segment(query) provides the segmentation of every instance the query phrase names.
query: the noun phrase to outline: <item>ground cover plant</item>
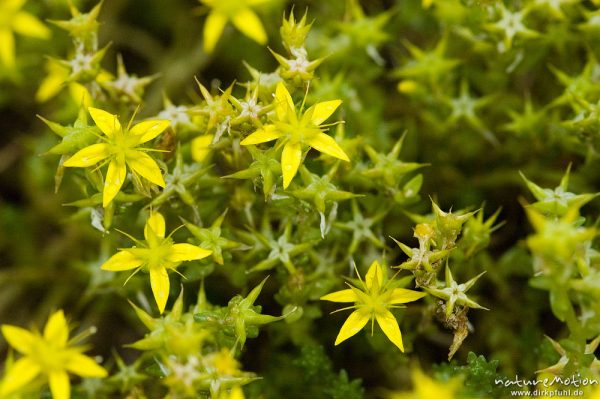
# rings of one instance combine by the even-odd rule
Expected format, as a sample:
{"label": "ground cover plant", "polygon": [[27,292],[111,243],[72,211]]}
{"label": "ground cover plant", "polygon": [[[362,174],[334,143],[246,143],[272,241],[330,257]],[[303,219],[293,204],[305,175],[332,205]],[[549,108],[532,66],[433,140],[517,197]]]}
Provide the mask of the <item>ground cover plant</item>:
{"label": "ground cover plant", "polygon": [[600,2],[592,0],[375,0],[295,1],[273,0],[71,0],[0,0],[0,331],[0,398],[415,398],[600,397],[600,258],[598,248],[600,113]]}

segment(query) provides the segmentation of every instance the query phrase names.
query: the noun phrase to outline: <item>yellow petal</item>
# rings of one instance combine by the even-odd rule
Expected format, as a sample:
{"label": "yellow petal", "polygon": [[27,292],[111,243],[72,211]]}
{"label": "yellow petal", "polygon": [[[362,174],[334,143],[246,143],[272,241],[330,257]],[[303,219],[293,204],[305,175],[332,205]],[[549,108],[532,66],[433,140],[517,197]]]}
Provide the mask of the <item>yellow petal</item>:
{"label": "yellow petal", "polygon": [[208,134],[206,135],[202,135],[195,138],[191,141],[191,153],[193,160],[197,162],[201,162],[206,159],[211,150],[210,146],[214,137],[214,134]]}
{"label": "yellow petal", "polygon": [[167,120],[149,120],[137,124],[130,129],[129,133],[137,136],[141,136],[138,143],[143,143],[149,141],[153,139],[159,135],[169,126],[170,122]]}
{"label": "yellow petal", "polygon": [[281,134],[274,125],[267,125],[262,128],[257,130],[253,133],[248,136],[239,143],[242,145],[253,145],[262,143],[274,140],[280,138]]}
{"label": "yellow petal", "polygon": [[112,74],[105,70],[101,70],[97,76],[95,80],[99,83],[108,82],[114,80],[115,78]]}
{"label": "yellow petal", "polygon": [[383,275],[384,271],[378,261],[373,261],[366,275],[365,280],[368,290],[377,287],[378,290],[383,284]]}
{"label": "yellow petal", "polygon": [[123,250],[110,257],[101,267],[102,270],[115,271],[119,271],[130,270],[141,266],[145,261],[126,250]]}
{"label": "yellow petal", "polygon": [[170,288],[170,284],[168,275],[166,269],[163,267],[154,267],[150,269],[151,288],[161,315],[164,311],[168,297]]}
{"label": "yellow petal", "polygon": [[68,69],[54,61],[50,61],[46,64],[47,76],[40,84],[35,96],[36,101],[43,103],[53,97],[61,91],[65,82],[69,75]]}
{"label": "yellow petal", "polygon": [[15,61],[14,38],[13,33],[7,29],[0,29],[0,59],[4,65],[10,68],[15,65]]}
{"label": "yellow petal", "polygon": [[64,371],[50,371],[48,374],[49,384],[53,399],[70,399],[70,384],[68,374]]}
{"label": "yellow petal", "polygon": [[3,0],[3,4],[2,5],[4,9],[4,10],[8,10],[9,12],[13,13],[21,9],[24,4],[25,4],[26,0]]}
{"label": "yellow petal", "polygon": [[228,399],[245,399],[245,397],[242,388],[238,386],[236,386],[232,388],[230,393]]}
{"label": "yellow petal", "polygon": [[267,44],[267,35],[261,22],[257,15],[248,7],[237,12],[232,18],[233,25],[245,35],[262,45]]}
{"label": "yellow petal", "polygon": [[88,167],[94,165],[103,160],[107,158],[110,154],[110,148],[108,144],[104,143],[98,143],[86,147],[77,152],[63,163],[63,166],[70,167]]}
{"label": "yellow petal", "polygon": [[0,386],[0,397],[4,397],[17,390],[29,384],[40,372],[40,365],[28,357],[23,357],[15,362],[6,372]]}
{"label": "yellow petal", "polygon": [[59,310],[51,315],[48,320],[45,326],[43,335],[45,340],[50,343],[59,347],[64,347],[67,343],[69,334],[69,330],[67,322],[63,311]]}
{"label": "yellow petal", "polygon": [[302,157],[302,151],[300,143],[287,143],[284,147],[282,153],[281,164],[283,176],[283,185],[284,189],[288,187],[298,170]]}
{"label": "yellow petal", "polygon": [[359,332],[366,324],[370,318],[370,314],[366,312],[359,309],[359,310],[353,312],[348,318],[343,325],[336,339],[335,344],[336,345],[353,336]]}
{"label": "yellow petal", "polygon": [[212,251],[204,249],[200,247],[190,244],[183,243],[179,244],[175,244],[172,246],[170,255],[168,256],[168,260],[172,262],[180,262],[185,261],[198,260],[206,257],[212,254]]}
{"label": "yellow petal", "polygon": [[376,314],[376,319],[379,325],[385,334],[390,340],[393,343],[403,352],[404,352],[403,344],[400,329],[398,323],[396,319],[390,311],[386,310],[384,312]]}
{"label": "yellow petal", "polygon": [[104,368],[97,364],[95,360],[87,356],[77,353],[70,355],[64,367],[73,373],[78,375],[82,377],[91,378],[102,378],[107,376],[108,374]]}
{"label": "yellow petal", "polygon": [[295,107],[294,103],[288,90],[283,82],[279,82],[276,87],[275,95],[276,103],[276,108],[275,108],[278,119],[283,121],[289,118],[296,120]]}
{"label": "yellow petal", "polygon": [[18,12],[14,17],[12,24],[14,31],[22,35],[43,39],[47,39],[51,36],[51,31],[38,19],[32,15],[28,13],[24,12]]}
{"label": "yellow petal", "polygon": [[144,229],[144,235],[147,241],[151,237],[151,233],[161,238],[165,238],[166,224],[165,219],[161,213],[157,212],[153,212],[149,217],[146,222]]}
{"label": "yellow petal", "polygon": [[14,348],[18,351],[23,354],[27,354],[31,353],[33,344],[36,338],[32,333],[22,328],[16,326],[8,325],[3,325],[1,329],[4,336],[7,342]]}
{"label": "yellow petal", "polygon": [[339,159],[349,162],[349,158],[333,138],[324,133],[320,133],[306,143],[313,148],[321,152]]}
{"label": "yellow petal", "polygon": [[213,51],[221,35],[225,25],[227,21],[227,17],[225,15],[212,11],[206,19],[204,27],[204,50],[209,53]]}
{"label": "yellow petal", "polygon": [[391,296],[389,300],[389,304],[398,304],[410,302],[415,301],[427,295],[425,294],[427,293],[407,289],[401,288],[397,288],[392,291]]}
{"label": "yellow petal", "polygon": [[355,302],[359,300],[355,292],[351,289],[346,289],[340,291],[334,292],[321,297],[320,300],[325,300],[333,302]]}
{"label": "yellow petal", "polygon": [[[311,107],[312,109],[311,118],[311,122],[316,125],[320,125],[332,115],[342,102],[341,100],[334,100],[332,101],[320,102]],[[305,113],[309,114],[310,109]]]}
{"label": "yellow petal", "polygon": [[56,75],[49,75],[41,82],[39,87],[36,92],[35,97],[36,101],[42,103],[47,101],[53,97],[61,91],[63,87],[65,80],[63,77]]}
{"label": "yellow petal", "polygon": [[126,176],[126,166],[124,161],[120,158],[116,158],[111,161],[108,168],[105,181],[103,192],[103,207],[106,208],[118,193],[120,190],[125,180]]}
{"label": "yellow petal", "polygon": [[100,130],[107,136],[111,138],[113,137],[115,132],[121,130],[122,128],[118,119],[116,115],[111,114],[103,110],[91,107],[89,107],[88,110],[94,121]]}
{"label": "yellow petal", "polygon": [[91,106],[93,103],[91,95],[86,87],[78,83],[74,82],[69,84],[69,89],[71,97],[77,104],[81,104],[87,107]]}
{"label": "yellow petal", "polygon": [[127,156],[127,163],[133,171],[158,186],[165,187],[166,185],[163,178],[162,173],[155,160],[148,155],[140,151],[130,151]]}

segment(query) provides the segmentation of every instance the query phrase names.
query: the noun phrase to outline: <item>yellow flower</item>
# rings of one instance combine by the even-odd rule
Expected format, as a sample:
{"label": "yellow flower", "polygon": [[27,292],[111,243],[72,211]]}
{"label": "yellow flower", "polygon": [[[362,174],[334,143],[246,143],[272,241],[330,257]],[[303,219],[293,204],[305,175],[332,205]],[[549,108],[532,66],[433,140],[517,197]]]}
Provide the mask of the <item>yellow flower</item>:
{"label": "yellow flower", "polygon": [[245,397],[242,388],[238,386],[234,386],[228,394],[227,399],[245,399]]}
{"label": "yellow flower", "polygon": [[10,345],[24,356],[17,360],[8,371],[0,386],[0,397],[4,397],[27,385],[40,374],[44,374],[48,379],[53,399],[68,399],[70,395],[70,386],[68,372],[87,378],[102,378],[107,376],[106,370],[100,366],[91,358],[82,354],[86,347],[72,345],[77,338],[69,340],[69,328],[63,312],[59,310],[50,316],[44,329],[43,335],[36,331],[32,332],[16,326],[8,325],[2,325],[2,333]]}
{"label": "yellow flower", "polygon": [[283,179],[283,187],[287,188],[296,174],[301,163],[304,146],[309,146],[321,152],[342,160],[349,162],[349,158],[333,138],[324,133],[321,124],[332,115],[342,102],[341,100],[335,100],[318,103],[312,106],[303,113],[297,114],[290,94],[283,83],[279,81],[275,93],[276,109],[275,119],[272,124],[268,124],[251,134],[242,141],[241,145],[253,145],[279,139],[284,143],[281,160]]}
{"label": "yellow flower", "polygon": [[598,386],[590,391],[588,395],[589,395],[589,399],[600,399],[600,386]]}
{"label": "yellow flower", "polygon": [[422,7],[426,9],[428,9],[434,2],[434,0],[422,0]]}
{"label": "yellow flower", "polygon": [[263,26],[260,20],[251,7],[272,0],[199,0],[211,9],[204,26],[204,48],[206,52],[212,52],[218,41],[227,22],[231,21],[235,27],[245,35],[258,43],[263,45],[267,43],[267,36]]}
{"label": "yellow flower", "polygon": [[205,160],[210,153],[211,149],[211,144],[214,138],[214,134],[205,134],[207,135],[202,135],[195,138],[191,141],[191,153],[193,160],[197,162],[201,162]]}
{"label": "yellow flower", "polygon": [[49,38],[51,33],[49,29],[33,15],[21,10],[26,0],[0,0],[0,59],[7,67],[13,67],[15,63],[15,47],[13,31],[22,35],[43,39]]}
{"label": "yellow flower", "polygon": [[356,304],[344,309],[356,309],[348,318],[342,327],[335,341],[336,345],[355,335],[371,320],[372,325],[375,319],[382,330],[390,340],[403,352],[404,350],[401,333],[397,321],[389,309],[404,307],[399,304],[415,301],[425,296],[425,293],[402,288],[393,288],[393,280],[386,281],[383,268],[376,260],[371,265],[364,281],[360,280],[361,288],[349,284],[350,289],[341,290],[324,296],[319,299],[334,302],[352,302]]}
{"label": "yellow flower", "polygon": [[458,393],[462,382],[460,377],[456,377],[446,382],[439,382],[429,377],[419,369],[415,369],[412,373],[413,392],[390,392],[385,395],[385,399],[429,399],[433,398],[438,399],[455,399],[459,398]]}
{"label": "yellow flower", "polygon": [[107,207],[120,190],[125,180],[128,166],[134,173],[143,177],[151,182],[165,188],[165,183],[160,169],[154,160],[142,151],[150,151],[145,148],[136,148],[140,145],[153,139],[163,132],[170,125],[168,120],[150,120],[139,123],[132,127],[123,128],[116,116],[102,110],[90,107],[89,111],[98,128],[103,132],[106,137],[100,137],[104,142],[91,145],[80,150],[63,163],[64,167],[87,167],[92,166],[102,161],[109,162],[108,170],[106,176],[103,193],[103,207]]}
{"label": "yellow flower", "polygon": [[145,268],[149,271],[152,291],[161,315],[164,311],[170,289],[170,284],[167,270],[176,268],[181,262],[201,259],[211,255],[212,251],[187,243],[174,244],[170,236],[165,237],[165,219],[160,213],[154,212],[147,220],[144,230],[145,242],[133,239],[136,243],[136,247],[121,250],[110,258],[100,267],[104,270],[119,271]]}
{"label": "yellow flower", "polygon": [[442,399],[453,399],[458,398],[457,392],[461,384],[460,378],[455,378],[446,382],[439,382],[429,377],[419,369],[415,369],[412,374],[412,379],[415,393],[419,399],[427,399],[431,398]]}
{"label": "yellow flower", "polygon": [[[68,67],[50,58],[46,64],[47,75],[42,81],[35,95],[36,102],[44,103],[60,93],[65,87],[69,88],[70,94],[73,101],[77,104],[81,104],[86,107],[90,107],[93,103],[91,95],[85,86],[74,81],[68,82],[69,78],[70,72]],[[95,79],[98,83],[112,80],[114,78],[106,71],[102,70]]]}

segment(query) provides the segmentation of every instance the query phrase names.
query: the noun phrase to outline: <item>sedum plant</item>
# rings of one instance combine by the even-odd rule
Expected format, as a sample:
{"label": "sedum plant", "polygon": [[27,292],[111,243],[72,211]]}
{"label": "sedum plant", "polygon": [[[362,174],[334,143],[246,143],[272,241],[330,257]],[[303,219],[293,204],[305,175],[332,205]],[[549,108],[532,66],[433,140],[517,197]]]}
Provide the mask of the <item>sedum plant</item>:
{"label": "sedum plant", "polygon": [[[598,396],[600,327],[598,311],[597,188],[600,31],[597,1],[346,0],[319,2],[273,0],[181,1],[5,1],[0,3],[0,126],[7,140],[0,147],[0,353],[0,396],[10,398],[306,398],[502,398],[519,395],[556,396],[560,390],[577,389],[577,397]],[[41,333],[34,329],[48,319]]]}

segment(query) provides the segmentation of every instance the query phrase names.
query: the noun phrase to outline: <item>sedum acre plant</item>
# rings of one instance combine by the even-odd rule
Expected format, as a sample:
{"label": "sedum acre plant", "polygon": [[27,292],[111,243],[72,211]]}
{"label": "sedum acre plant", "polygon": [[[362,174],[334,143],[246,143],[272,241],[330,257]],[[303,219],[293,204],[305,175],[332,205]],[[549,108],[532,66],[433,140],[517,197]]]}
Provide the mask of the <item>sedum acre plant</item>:
{"label": "sedum acre plant", "polygon": [[600,71],[599,1],[343,0],[313,3],[299,0],[103,1],[4,1],[0,2],[0,210],[0,397],[11,399],[46,398],[209,398],[213,399],[304,398],[331,399],[420,398],[600,397],[600,384],[600,256],[598,250],[598,190]]}

